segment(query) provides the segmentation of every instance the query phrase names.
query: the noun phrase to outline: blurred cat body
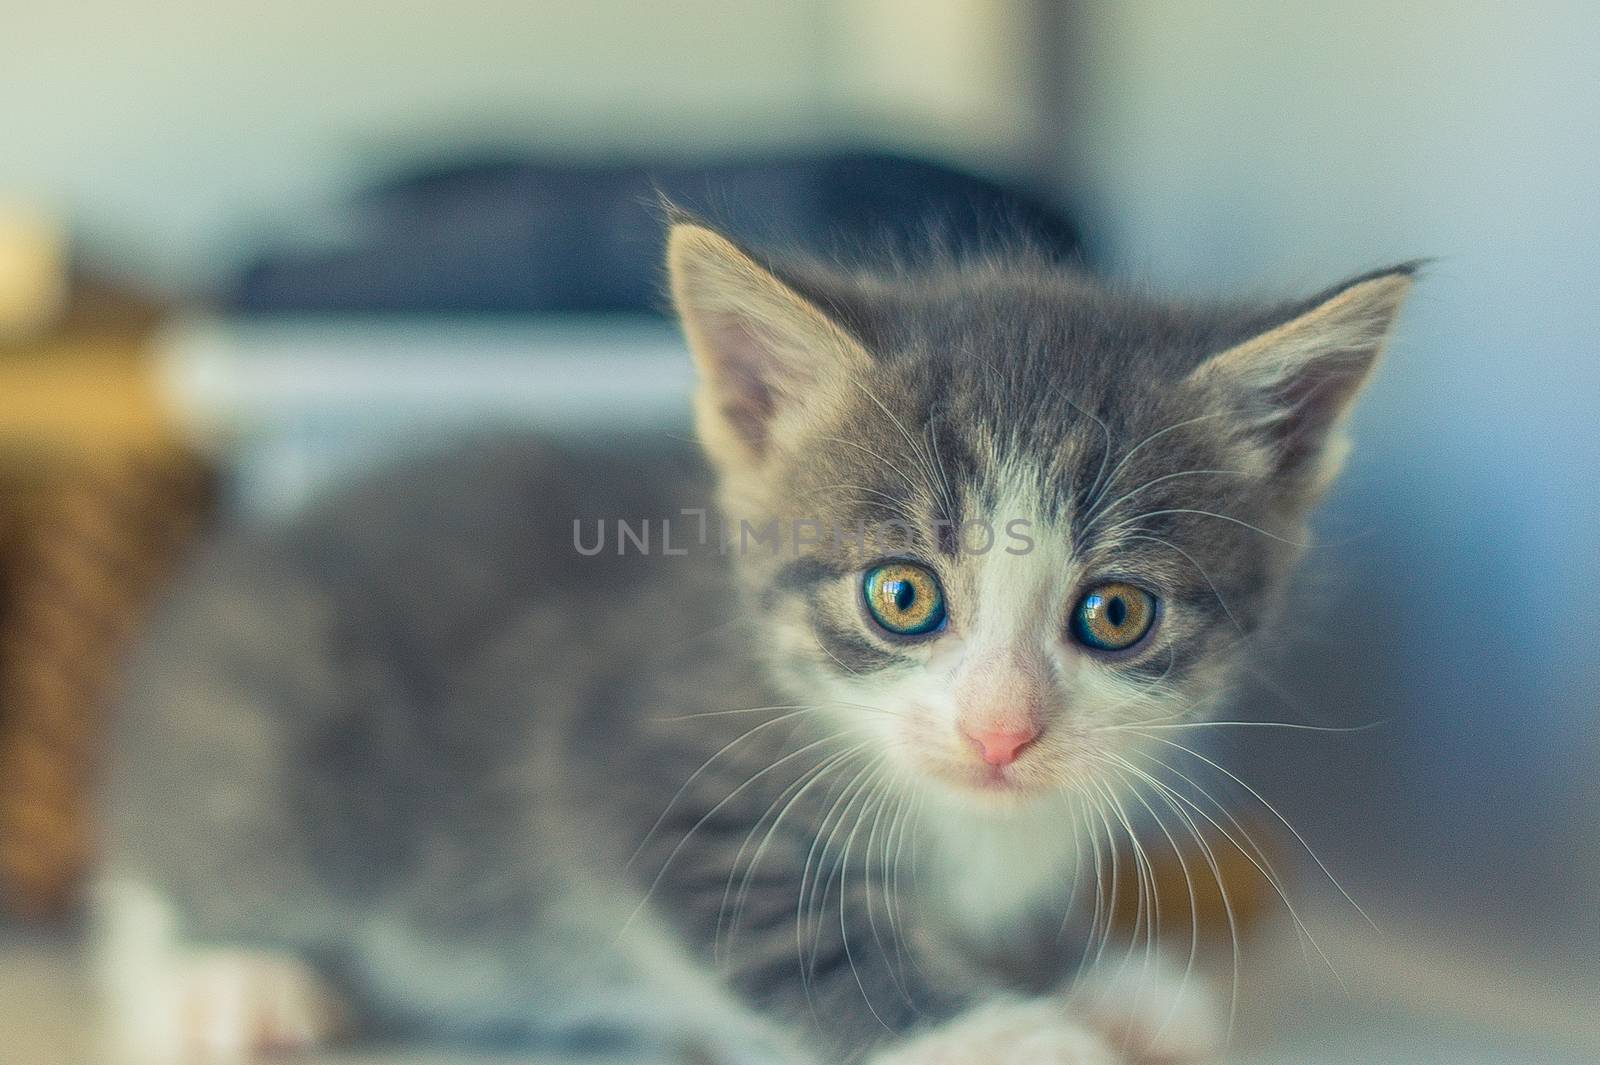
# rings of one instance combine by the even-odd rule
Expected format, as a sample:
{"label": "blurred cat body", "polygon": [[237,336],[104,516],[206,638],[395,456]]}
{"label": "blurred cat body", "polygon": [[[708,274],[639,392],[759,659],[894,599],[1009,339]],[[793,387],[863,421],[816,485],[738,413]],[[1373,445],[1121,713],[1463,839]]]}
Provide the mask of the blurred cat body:
{"label": "blurred cat body", "polygon": [[[1217,698],[1246,638],[1268,622],[1313,506],[1343,458],[1337,426],[1374,364],[1413,272],[1406,266],[1363,276],[1307,300],[1271,305],[1167,305],[1026,259],[947,265],[917,277],[856,275],[765,262],[695,222],[679,221],[670,240],[674,296],[699,368],[698,431],[710,464],[661,440],[559,444],[509,436],[483,440],[356,485],[282,528],[228,536],[202,555],[160,613],[134,666],[107,784],[107,854],[100,898],[114,1041],[157,1060],[193,1053],[240,1054],[323,1041],[345,1028],[580,1051],[624,1048],[631,1061],[1054,1063],[1205,1059],[1220,1029],[1189,973],[1118,1003],[1066,990],[1075,977],[1108,988],[1128,980],[1078,971],[1090,914],[1070,907],[1095,872],[1079,868],[1085,817],[1136,786],[1151,764],[1149,724],[1193,716]],[[890,550],[849,530],[890,526],[903,538]],[[598,541],[620,519],[658,535]],[[697,536],[701,507],[735,534]]]}

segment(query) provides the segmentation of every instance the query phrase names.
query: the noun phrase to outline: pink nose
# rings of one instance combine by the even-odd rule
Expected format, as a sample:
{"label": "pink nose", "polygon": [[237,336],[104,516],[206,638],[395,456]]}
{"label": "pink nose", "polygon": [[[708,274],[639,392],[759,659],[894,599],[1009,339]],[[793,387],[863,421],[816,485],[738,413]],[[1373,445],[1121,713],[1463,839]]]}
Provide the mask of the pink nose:
{"label": "pink nose", "polygon": [[968,737],[979,747],[984,761],[989,765],[998,767],[1012,764],[1022,751],[1038,737],[1039,733],[1036,728],[1027,727],[1020,730],[999,729],[979,730],[967,733]]}

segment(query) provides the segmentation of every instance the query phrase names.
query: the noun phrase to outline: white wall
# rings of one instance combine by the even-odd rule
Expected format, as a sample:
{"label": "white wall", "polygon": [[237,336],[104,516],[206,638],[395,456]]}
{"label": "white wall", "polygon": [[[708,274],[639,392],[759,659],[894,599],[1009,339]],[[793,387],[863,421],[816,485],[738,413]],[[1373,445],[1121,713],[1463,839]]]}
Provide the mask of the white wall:
{"label": "white wall", "polygon": [[9,4],[0,38],[0,128],[6,132],[0,186],[53,201],[87,236],[130,260],[155,259],[156,269],[184,277],[234,230],[326,196],[391,151],[470,142],[478,135],[600,152],[617,145],[694,147],[754,137],[769,142],[817,135],[824,100],[817,73],[821,40],[815,21],[826,0],[791,0],[759,5],[711,3],[644,4],[613,0],[568,3],[461,0],[451,3],[279,0],[270,4],[199,0],[81,0],[62,4]]}
{"label": "white wall", "polygon": [[[1393,850],[1414,849],[1463,890],[1488,890],[1529,915],[1567,906],[1592,928],[1600,760],[1600,212],[1600,5],[1580,2],[1496,3],[1441,0],[1347,0],[1334,4],[1249,0],[1093,0],[1080,5],[1073,92],[1081,123],[1070,139],[1072,184],[1093,207],[1095,244],[1121,270],[1184,289],[1309,288],[1363,268],[1420,255],[1439,256],[1407,312],[1395,347],[1357,422],[1358,448],[1348,482],[1333,506],[1324,561],[1349,562],[1348,579],[1313,605],[1350,646],[1371,659],[1343,662],[1347,717],[1389,719],[1387,772],[1406,775]],[[1345,816],[1380,815],[1349,793],[1334,796]]]}
{"label": "white wall", "polygon": [[1012,48],[1024,0],[603,0],[405,0],[384,4],[353,0],[138,0],[67,0],[52,4],[12,1],[0,20],[0,197],[44,202],[70,220],[99,257],[160,280],[192,285],[233,261],[241,237],[331,199],[402,155],[488,143],[585,155],[684,156],[707,150],[804,145],[863,138],[944,151],[1004,169],[1030,131],[1030,104]]}

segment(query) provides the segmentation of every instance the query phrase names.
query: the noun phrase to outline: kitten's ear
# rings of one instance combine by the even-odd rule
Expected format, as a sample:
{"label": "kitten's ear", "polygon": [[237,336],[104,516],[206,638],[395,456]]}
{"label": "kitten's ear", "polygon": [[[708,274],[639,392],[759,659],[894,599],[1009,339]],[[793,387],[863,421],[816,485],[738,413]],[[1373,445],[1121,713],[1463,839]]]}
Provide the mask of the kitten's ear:
{"label": "kitten's ear", "polygon": [[1358,276],[1288,310],[1284,322],[1204,361],[1190,376],[1190,382],[1236,413],[1240,428],[1261,450],[1269,471],[1275,475],[1295,477],[1312,496],[1327,486],[1342,466],[1348,445],[1337,430],[1376,365],[1419,264],[1411,263]]}
{"label": "kitten's ear", "polygon": [[670,228],[667,257],[673,300],[702,379],[696,403],[698,428],[702,443],[715,461],[742,467],[758,464],[771,450],[803,432],[808,416],[829,393],[839,392],[870,359],[863,347],[819,308],[720,234],[693,222],[679,221]]}

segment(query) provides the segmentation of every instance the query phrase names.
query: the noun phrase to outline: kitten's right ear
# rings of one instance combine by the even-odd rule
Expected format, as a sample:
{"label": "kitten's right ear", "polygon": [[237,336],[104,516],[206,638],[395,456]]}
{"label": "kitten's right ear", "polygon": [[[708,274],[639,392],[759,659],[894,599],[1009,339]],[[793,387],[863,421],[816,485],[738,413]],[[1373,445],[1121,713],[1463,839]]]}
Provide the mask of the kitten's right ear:
{"label": "kitten's right ear", "polygon": [[678,221],[670,229],[667,257],[673,301],[702,379],[696,402],[697,426],[703,445],[714,461],[737,468],[758,465],[774,450],[800,437],[822,401],[831,393],[843,393],[851,379],[870,360],[864,348],[825,313],[726,238],[696,222]]}

